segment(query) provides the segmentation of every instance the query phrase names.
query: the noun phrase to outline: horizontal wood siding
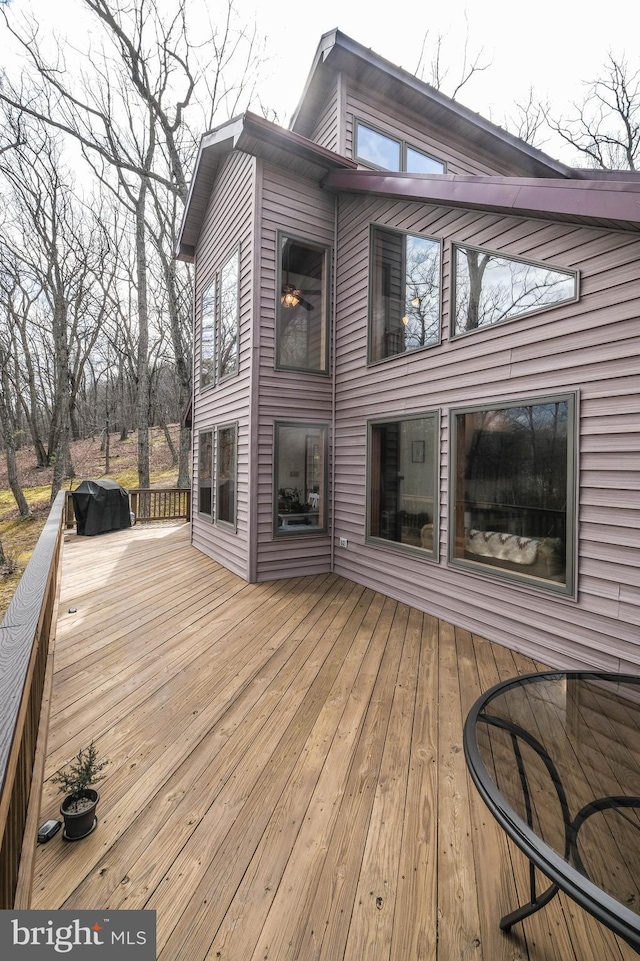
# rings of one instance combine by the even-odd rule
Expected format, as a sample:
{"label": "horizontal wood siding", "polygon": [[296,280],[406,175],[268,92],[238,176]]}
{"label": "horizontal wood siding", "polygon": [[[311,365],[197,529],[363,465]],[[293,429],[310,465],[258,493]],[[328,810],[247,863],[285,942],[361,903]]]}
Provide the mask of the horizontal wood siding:
{"label": "horizontal wood siding", "polygon": [[474,147],[471,151],[465,141],[450,128],[436,127],[418,114],[399,103],[369,89],[364,90],[352,82],[347,87],[346,108],[346,155],[352,157],[354,152],[355,118],[404,140],[447,164],[447,173],[486,175],[496,174],[515,175],[519,172],[493,156],[484,156]]}
{"label": "horizontal wood siding", "polygon": [[[425,205],[360,198],[340,198],[336,328],[335,571],[459,625],[558,666],[590,665],[607,670],[638,669],[640,656],[640,239],[630,234]],[[502,401],[567,391],[579,391],[579,544],[578,601],[447,566],[448,416],[451,407],[477,402]],[[436,561],[365,544],[366,426],[368,418],[440,410],[441,416],[440,558]],[[371,367],[366,365],[369,234],[371,221],[427,234],[443,241],[443,293],[442,344]],[[474,243],[513,255],[580,270],[580,299],[574,302],[450,341],[451,241]],[[338,537],[348,538],[348,549],[338,548]]]}
{"label": "horizontal wood siding", "polygon": [[[255,187],[255,159],[245,154],[233,153],[227,159],[216,180],[196,252],[194,382],[193,442],[194,448],[192,538],[194,545],[214,559],[245,578],[249,577],[248,542],[249,508],[249,445],[252,344],[252,272],[254,235],[253,194]],[[200,389],[200,332],[202,293],[228,257],[239,244],[240,248],[240,330],[239,373],[214,386]],[[234,422],[238,424],[237,530],[210,521],[198,514],[198,454],[199,432]]]}
{"label": "horizontal wood siding", "polygon": [[277,235],[280,230],[314,243],[333,246],[335,225],[335,198],[303,179],[265,164],[263,169],[261,214],[262,218],[260,269],[260,345],[259,388],[258,483],[257,580],[266,580],[278,577],[327,572],[330,567],[330,536],[326,535],[273,538],[273,486],[274,421],[288,421],[330,425],[332,413],[332,382],[328,375],[275,370],[276,287],[278,274]]}

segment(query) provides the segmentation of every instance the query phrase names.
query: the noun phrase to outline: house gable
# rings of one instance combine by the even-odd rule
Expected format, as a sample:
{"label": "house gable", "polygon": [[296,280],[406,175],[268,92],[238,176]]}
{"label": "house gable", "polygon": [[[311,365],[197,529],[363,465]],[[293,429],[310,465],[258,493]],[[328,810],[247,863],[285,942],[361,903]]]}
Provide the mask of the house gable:
{"label": "house gable", "polygon": [[[494,173],[540,177],[562,177],[571,175],[570,168],[534,148],[358,43],[338,30],[332,30],[322,37],[300,102],[290,124],[291,130],[308,138],[322,137],[322,143],[335,145],[351,157],[354,118],[368,119],[390,133],[415,138],[418,146],[450,163],[453,172]],[[331,121],[337,125],[336,132],[331,132]]]}
{"label": "house gable", "polygon": [[[216,432],[237,424],[238,502],[236,530],[208,531],[194,514],[194,544],[251,580],[333,571],[558,666],[591,665],[613,670],[640,664],[637,532],[639,401],[637,330],[640,313],[640,175],[573,170],[536,151],[334,32],[325,37],[290,132],[248,113],[204,137],[182,227],[179,257],[196,260],[196,298],[240,243],[240,316],[239,375],[194,396],[194,432],[216,451]],[[562,489],[554,505],[518,507],[484,495],[468,506],[463,460],[478,418],[512,429],[518,417],[541,418],[549,407],[564,417],[561,458],[555,464]],[[448,148],[445,174],[414,174],[365,168],[350,157],[353,124],[359,118],[433,155]],[[278,348],[286,320],[285,293],[297,302],[318,296],[326,289],[328,354],[306,364]],[[487,285],[476,289],[494,305],[476,324],[464,303],[460,251],[465,251],[468,292],[473,268],[487,267]],[[560,293],[535,300],[535,283],[564,284]],[[503,309],[501,283],[521,297],[517,309]],[[313,268],[300,264],[305,244],[326,266]],[[298,327],[301,338],[320,309],[314,304]],[[514,437],[507,441],[499,462],[513,464]],[[386,337],[389,347],[372,352],[372,335]],[[418,329],[429,303],[429,335]],[[412,256],[423,272],[409,276]],[[233,183],[242,174],[242,203]]]}

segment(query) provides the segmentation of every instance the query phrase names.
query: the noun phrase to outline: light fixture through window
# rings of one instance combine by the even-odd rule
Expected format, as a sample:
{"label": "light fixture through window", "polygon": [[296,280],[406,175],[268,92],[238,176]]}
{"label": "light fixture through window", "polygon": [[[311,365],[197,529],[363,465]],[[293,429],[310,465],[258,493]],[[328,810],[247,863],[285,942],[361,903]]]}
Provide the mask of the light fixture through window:
{"label": "light fixture through window", "polygon": [[292,284],[284,284],[282,291],[281,302],[284,307],[293,308],[298,306],[300,302],[299,292]]}

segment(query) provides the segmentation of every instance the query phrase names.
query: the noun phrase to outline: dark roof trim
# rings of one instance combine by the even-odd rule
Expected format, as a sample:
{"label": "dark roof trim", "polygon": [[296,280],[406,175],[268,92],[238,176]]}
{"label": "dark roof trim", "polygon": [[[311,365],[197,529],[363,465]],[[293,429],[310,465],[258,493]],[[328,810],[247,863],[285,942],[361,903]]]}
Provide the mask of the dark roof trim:
{"label": "dark roof trim", "polygon": [[[303,160],[307,160],[321,166],[349,169],[354,169],[358,166],[356,162],[314,142],[299,134],[281,127],[261,117],[246,111],[243,118],[243,129],[242,133],[268,144],[281,148]],[[243,148],[241,135],[237,145],[239,150]]]}
{"label": "dark roof trim", "polygon": [[347,36],[337,28],[324,34],[321,39],[300,101],[290,122],[290,128],[294,130],[304,126],[307,98],[323,70],[324,64],[333,59],[340,61],[341,67],[345,54],[354,64],[358,61],[379,70],[391,81],[410,89],[438,108],[455,116],[457,120],[479,131],[495,144],[500,144],[509,151],[517,151],[521,156],[525,156],[537,166],[561,177],[570,177],[573,173],[571,168],[534,147],[451,98]]}
{"label": "dark roof trim", "polygon": [[623,224],[635,229],[640,223],[640,182],[565,180],[498,177],[477,177],[453,175],[414,175],[359,170],[330,172],[324,182],[324,187],[338,191],[360,193],[461,207],[489,210],[523,216],[557,216],[580,220],[595,219],[614,222],[612,226]]}
{"label": "dark roof trim", "polygon": [[619,169],[581,168],[573,168],[573,176],[578,179],[587,180],[624,181],[640,183],[640,171],[623,170]]}
{"label": "dark roof trim", "polygon": [[228,121],[202,137],[184,210],[175,254],[178,259],[193,263],[196,245],[219,164],[224,157],[234,149],[256,156],[270,150],[304,164],[309,164],[317,172],[318,182],[332,169],[356,169],[357,163],[311,141],[297,133],[285,129],[250,112],[246,113]]}

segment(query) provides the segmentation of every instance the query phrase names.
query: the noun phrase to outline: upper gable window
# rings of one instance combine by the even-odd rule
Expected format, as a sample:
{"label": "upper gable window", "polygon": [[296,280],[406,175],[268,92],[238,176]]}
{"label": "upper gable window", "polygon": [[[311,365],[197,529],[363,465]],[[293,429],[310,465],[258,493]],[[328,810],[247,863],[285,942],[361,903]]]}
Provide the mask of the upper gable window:
{"label": "upper gable window", "polygon": [[440,272],[441,250],[440,242],[427,237],[388,230],[376,226],[372,228],[372,248],[371,261],[369,361],[376,362],[409,351],[439,343],[440,334]]}
{"label": "upper gable window", "polygon": [[453,245],[453,267],[455,279],[454,310],[454,336],[499,323],[514,317],[546,309],[577,298],[577,274],[571,271],[534,263],[477,248]]}
{"label": "upper gable window", "polygon": [[328,248],[280,234],[280,295],[278,305],[276,363],[276,368],[323,373],[328,372]]}
{"label": "upper gable window", "polygon": [[445,164],[401,140],[383,133],[356,120],[356,133],[355,154],[356,158],[374,166],[391,171],[403,171],[411,173],[445,174]]}

